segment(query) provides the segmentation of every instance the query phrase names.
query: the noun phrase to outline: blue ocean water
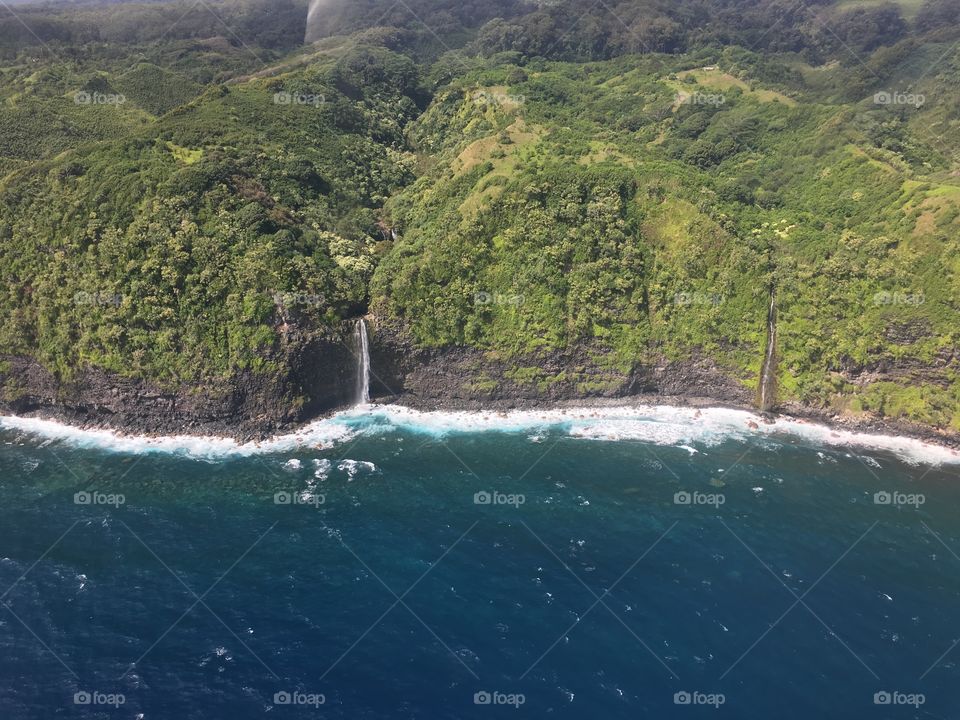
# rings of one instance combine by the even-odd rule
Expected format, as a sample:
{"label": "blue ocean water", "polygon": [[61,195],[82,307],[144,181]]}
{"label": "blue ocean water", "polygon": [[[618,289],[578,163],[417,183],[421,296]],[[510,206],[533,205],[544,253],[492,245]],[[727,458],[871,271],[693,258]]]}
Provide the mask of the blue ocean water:
{"label": "blue ocean water", "polygon": [[689,448],[635,441],[599,442],[561,432],[430,434],[380,424],[327,448],[203,461],[159,453],[135,455],[85,448],[3,430],[0,439],[0,718],[38,718],[451,718],[929,718],[960,718],[960,511],[960,479],[955,466],[908,465],[880,452],[808,446],[786,438],[757,437]]}

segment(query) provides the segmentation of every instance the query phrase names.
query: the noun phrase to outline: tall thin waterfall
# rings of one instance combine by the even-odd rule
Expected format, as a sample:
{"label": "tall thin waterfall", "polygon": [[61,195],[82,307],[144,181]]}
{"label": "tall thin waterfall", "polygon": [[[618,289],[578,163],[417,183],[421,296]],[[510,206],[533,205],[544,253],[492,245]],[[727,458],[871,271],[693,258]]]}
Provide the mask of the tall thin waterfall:
{"label": "tall thin waterfall", "polygon": [[311,0],[308,10],[306,29],[305,43],[309,44],[318,39],[316,31],[316,27],[317,19],[321,10],[321,0]]}
{"label": "tall thin waterfall", "polygon": [[775,403],[776,381],[776,358],[777,328],[776,295],[775,288],[771,287],[769,309],[768,307],[767,329],[768,333],[766,350],[760,379],[759,394],[759,402],[760,410],[765,412],[771,410]]}
{"label": "tall thin waterfall", "polygon": [[355,403],[362,405],[370,403],[370,361],[368,335],[365,320],[359,319],[354,330],[355,345],[357,349],[358,357],[357,373],[355,391]]}
{"label": "tall thin waterfall", "polygon": [[343,0],[311,0],[309,6],[306,27],[305,43],[310,44],[333,32],[336,28],[345,7],[350,3]]}

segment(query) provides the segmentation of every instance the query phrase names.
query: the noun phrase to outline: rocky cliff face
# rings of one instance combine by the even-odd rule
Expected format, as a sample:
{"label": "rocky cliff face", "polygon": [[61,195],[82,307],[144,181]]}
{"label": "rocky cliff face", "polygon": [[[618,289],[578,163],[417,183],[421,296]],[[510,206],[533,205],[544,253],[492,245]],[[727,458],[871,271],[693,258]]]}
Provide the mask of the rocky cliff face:
{"label": "rocky cliff face", "polygon": [[29,357],[0,357],[0,410],[21,415],[35,414],[56,417],[72,424],[104,426],[135,433],[228,435],[246,439],[261,437],[287,428],[350,403],[356,364],[346,329],[342,332],[323,337],[295,331],[284,338],[282,351],[270,360],[281,371],[261,374],[246,371],[221,381],[163,386],[141,379],[126,377],[91,367],[66,380],[59,379]]}
{"label": "rocky cliff face", "polygon": [[[76,425],[106,427],[140,434],[216,434],[251,440],[293,429],[296,425],[354,403],[358,360],[353,338],[355,321],[348,321],[336,332],[321,335],[296,328],[284,330],[281,351],[270,361],[281,371],[266,374],[244,373],[215,384],[166,387],[90,368],[69,381],[60,381],[29,357],[0,357],[0,412],[53,417]],[[375,401],[392,401],[420,409],[511,409],[631,398],[668,404],[727,405],[748,408],[754,405],[755,388],[720,368],[709,358],[696,356],[680,361],[663,361],[623,371],[605,362],[602,350],[589,346],[508,359],[466,347],[419,348],[402,325],[370,316],[371,394]],[[839,417],[832,410],[791,404],[782,408],[794,415],[845,425],[853,429],[909,435],[957,446],[956,433],[913,423],[870,417]],[[882,379],[888,375],[876,369],[872,379]]]}
{"label": "rocky cliff face", "polygon": [[410,406],[423,409],[456,408],[466,409],[531,407],[588,398],[620,398],[640,395],[666,397],[695,397],[712,398],[721,404],[750,405],[753,391],[706,358],[696,357],[680,362],[662,361],[652,365],[636,365],[626,373],[604,361],[604,352],[599,348],[582,346],[562,351],[532,354],[526,357],[504,359],[477,349],[461,347],[428,349],[418,348],[400,324],[381,321],[373,322],[371,342],[373,396],[389,398]]}
{"label": "rocky cliff face", "polygon": [[[2,357],[0,410],[21,415],[42,414],[83,426],[105,426],[137,433],[225,434],[243,438],[263,437],[353,403],[358,360],[353,341],[354,322],[348,322],[336,333],[320,336],[296,328],[285,331],[281,350],[270,362],[283,370],[264,374],[245,372],[219,382],[168,387],[91,368],[70,379],[61,381],[30,357]],[[626,373],[604,364],[602,352],[590,346],[505,360],[469,347],[419,349],[401,325],[370,318],[371,392],[374,399],[391,400],[422,409],[462,409],[531,407],[589,398],[614,398],[641,395],[669,397],[708,397],[725,404],[749,404],[752,391],[704,358],[637,367]]]}

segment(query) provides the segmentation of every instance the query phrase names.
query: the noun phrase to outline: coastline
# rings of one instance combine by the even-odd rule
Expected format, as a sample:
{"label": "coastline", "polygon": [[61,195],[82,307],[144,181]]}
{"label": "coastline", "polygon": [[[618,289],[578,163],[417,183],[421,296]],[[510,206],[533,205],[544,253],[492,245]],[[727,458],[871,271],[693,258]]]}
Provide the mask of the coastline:
{"label": "coastline", "polygon": [[391,400],[406,407],[426,412],[446,412],[469,411],[502,412],[516,410],[592,409],[597,408],[652,406],[680,408],[735,410],[755,414],[758,422],[775,419],[824,425],[832,430],[909,439],[960,451],[960,434],[943,431],[938,428],[902,420],[865,416],[842,415],[823,409],[791,403],[781,405],[776,411],[764,413],[750,403],[720,399],[708,396],[684,395],[666,395],[650,393],[616,397],[591,397],[540,402],[536,400],[528,401],[493,400],[489,402],[469,401],[455,403],[424,401],[412,396],[400,396]]}
{"label": "coastline", "polygon": [[[260,376],[248,372],[214,383],[161,387],[146,380],[88,368],[68,382],[60,380],[30,357],[7,358],[0,382],[0,415],[63,423],[78,431],[109,432],[125,437],[214,439],[239,445],[262,444],[310,430],[318,422],[338,415],[369,394],[377,406],[396,405],[427,413],[502,413],[628,407],[717,408],[756,414],[752,423],[790,422],[823,424],[835,431],[903,438],[960,451],[960,431],[868,414],[839,413],[830,409],[791,402],[781,403],[765,414],[757,406],[756,392],[709,357],[697,352],[682,360],[659,357],[625,371],[599,361],[603,348],[583,345],[507,359],[469,347],[424,348],[416,345],[403,325],[373,314],[356,321],[344,321],[337,335],[319,336],[291,330],[287,348],[277,358],[283,371]],[[553,381],[543,384],[516,379],[515,367],[535,367]],[[369,346],[358,347],[357,321],[370,331]],[[358,394],[358,379],[368,373],[362,394]]]}
{"label": "coastline", "polygon": [[686,443],[712,444],[725,439],[744,440],[768,436],[798,438],[823,447],[859,447],[891,453],[912,464],[960,464],[960,442],[957,437],[928,428],[879,420],[840,417],[802,407],[798,412],[761,414],[755,407],[704,397],[640,395],[618,398],[590,398],[550,402],[434,403],[407,397],[325,413],[308,422],[293,424],[272,435],[240,433],[143,432],[98,421],[76,425],[54,412],[39,410],[22,416],[0,415],[0,429],[65,441],[81,447],[100,448],[129,453],[162,452],[186,455],[198,459],[220,459],[234,456],[330,449],[362,432],[364,422],[386,419],[394,426],[437,435],[485,431],[530,432],[559,427],[573,437],[602,441],[637,440],[690,449]]}

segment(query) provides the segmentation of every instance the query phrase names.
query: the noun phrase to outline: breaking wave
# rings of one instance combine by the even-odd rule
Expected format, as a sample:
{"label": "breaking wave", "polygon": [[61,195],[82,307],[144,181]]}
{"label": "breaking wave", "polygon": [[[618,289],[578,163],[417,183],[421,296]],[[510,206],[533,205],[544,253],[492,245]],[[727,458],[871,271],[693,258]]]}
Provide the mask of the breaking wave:
{"label": "breaking wave", "polygon": [[936,465],[960,463],[960,452],[912,438],[848,431],[797,419],[779,418],[769,423],[749,411],[720,408],[689,408],[644,405],[596,408],[587,407],[543,410],[426,412],[399,406],[360,406],[311,423],[296,431],[259,442],[242,443],[229,438],[184,436],[157,437],[126,435],[109,430],[80,429],[54,421],[15,417],[0,417],[0,428],[68,443],[72,446],[124,453],[168,453],[203,459],[215,459],[287,452],[302,449],[325,449],[351,440],[362,434],[373,435],[397,430],[438,438],[459,434],[494,432],[524,434],[539,441],[545,432],[565,434],[569,437],[601,442],[632,441],[679,447],[695,452],[696,446],[709,447],[728,440],[745,441],[759,437],[793,439],[818,447],[852,447],[892,453],[907,463]]}

